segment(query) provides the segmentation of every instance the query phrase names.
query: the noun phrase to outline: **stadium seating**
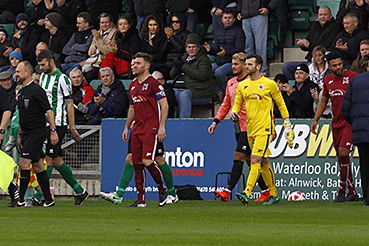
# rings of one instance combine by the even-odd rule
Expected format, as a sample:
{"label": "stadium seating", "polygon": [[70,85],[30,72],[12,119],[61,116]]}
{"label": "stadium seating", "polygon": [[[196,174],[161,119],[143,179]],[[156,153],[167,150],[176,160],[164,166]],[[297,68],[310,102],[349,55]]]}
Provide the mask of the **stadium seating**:
{"label": "stadium seating", "polygon": [[268,30],[267,49],[267,56],[268,60],[271,60],[275,58],[276,56],[277,51],[276,49],[280,41],[280,24],[272,18],[271,19],[269,23]]}
{"label": "stadium seating", "polygon": [[93,80],[90,82],[90,86],[93,87],[94,91],[95,90],[102,84],[102,81],[100,80]]}

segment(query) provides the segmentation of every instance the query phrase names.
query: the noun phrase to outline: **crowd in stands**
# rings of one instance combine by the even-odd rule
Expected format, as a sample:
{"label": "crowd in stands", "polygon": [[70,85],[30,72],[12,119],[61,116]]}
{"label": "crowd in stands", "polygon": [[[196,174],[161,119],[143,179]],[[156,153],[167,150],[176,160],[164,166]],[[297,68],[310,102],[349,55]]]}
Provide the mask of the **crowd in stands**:
{"label": "crowd in stands", "polygon": [[[35,68],[35,81],[41,72],[37,65],[37,56],[41,50],[49,49],[53,52],[56,63],[60,70],[69,76],[73,85],[73,95],[76,111],[76,123],[81,124],[100,124],[103,117],[118,118],[125,117],[128,106],[127,89],[120,80],[134,79],[129,67],[134,54],[140,51],[150,54],[153,60],[152,71],[165,88],[170,106],[170,117],[190,118],[193,105],[206,104],[215,100],[222,102],[227,82],[232,76],[232,55],[239,52],[260,55],[264,61],[262,71],[265,75],[267,71],[267,54],[268,19],[272,14],[280,22],[283,41],[287,31],[287,0],[237,0],[113,0],[109,1],[87,0],[39,0],[17,1],[2,0],[0,4],[0,73],[7,72],[1,78],[13,78],[17,64],[24,59],[30,61]],[[369,43],[368,21],[369,11],[369,0],[341,0],[336,18],[334,18],[329,7],[323,6],[318,9],[317,21],[313,21],[306,37],[295,42],[303,51],[307,51],[306,62],[288,62],[283,65],[283,74],[279,74],[275,79],[290,111],[291,118],[312,118],[321,95],[324,76],[329,72],[328,65],[324,58],[327,52],[338,52],[343,58],[345,68],[360,73],[368,71]],[[205,40],[196,28],[198,23],[212,23],[212,40]],[[2,87],[6,90],[15,90],[16,80],[10,87],[2,82]],[[14,24],[16,30],[12,33],[4,27],[8,24]],[[94,89],[91,85],[97,79],[102,83]],[[329,106],[323,116],[331,117]],[[294,80],[294,85],[288,81]]]}

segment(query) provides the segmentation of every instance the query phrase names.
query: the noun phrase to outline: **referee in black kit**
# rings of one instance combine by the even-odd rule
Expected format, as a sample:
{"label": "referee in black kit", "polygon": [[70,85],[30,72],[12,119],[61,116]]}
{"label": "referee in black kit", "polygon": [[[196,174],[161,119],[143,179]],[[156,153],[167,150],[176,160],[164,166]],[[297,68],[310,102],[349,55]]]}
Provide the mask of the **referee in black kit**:
{"label": "referee in black kit", "polygon": [[[17,104],[18,106],[20,121],[20,126],[18,140],[21,156],[19,161],[20,173],[20,183],[18,207],[22,207],[26,206],[24,199],[25,193],[30,180],[30,164],[32,163],[35,172],[40,186],[44,195],[45,200],[44,207],[54,206],[55,204],[50,192],[48,176],[44,168],[44,154],[42,150],[43,144],[47,137],[47,134],[50,134],[51,143],[55,145],[58,141],[58,136],[56,132],[53,112],[51,108],[45,92],[39,85],[34,82],[32,78],[33,68],[31,64],[27,61],[23,61],[16,67],[16,76],[21,83],[23,87],[19,92]],[[46,118],[50,125],[50,132],[46,126]]]}

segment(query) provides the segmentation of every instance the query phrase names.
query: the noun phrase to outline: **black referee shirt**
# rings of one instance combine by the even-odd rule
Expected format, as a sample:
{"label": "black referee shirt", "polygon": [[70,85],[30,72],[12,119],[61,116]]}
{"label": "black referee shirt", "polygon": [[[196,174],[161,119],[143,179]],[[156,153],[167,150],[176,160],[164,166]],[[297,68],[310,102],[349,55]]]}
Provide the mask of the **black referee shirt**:
{"label": "black referee shirt", "polygon": [[46,93],[42,87],[32,81],[31,83],[24,87],[20,90],[17,104],[18,106],[20,121],[20,126],[24,132],[34,129],[44,127],[46,126],[46,111],[51,109],[49,102],[47,98]]}
{"label": "black referee shirt", "polygon": [[10,110],[10,111],[12,110],[11,107],[7,94],[3,91],[5,90],[0,90],[0,123],[2,119],[2,117],[4,112]]}

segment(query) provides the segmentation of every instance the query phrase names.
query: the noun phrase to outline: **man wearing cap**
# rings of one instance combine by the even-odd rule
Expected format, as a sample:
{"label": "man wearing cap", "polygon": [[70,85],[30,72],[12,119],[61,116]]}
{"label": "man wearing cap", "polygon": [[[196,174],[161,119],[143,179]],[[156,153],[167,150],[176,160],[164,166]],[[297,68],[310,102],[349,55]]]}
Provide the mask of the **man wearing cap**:
{"label": "man wearing cap", "polygon": [[28,16],[24,13],[21,13],[17,15],[16,20],[16,25],[18,29],[18,31],[14,34],[11,43],[12,41],[12,46],[15,48],[20,48],[22,51],[24,60],[35,60],[34,52],[36,45],[39,40],[39,32],[35,27],[30,25]]}
{"label": "man wearing cap", "polygon": [[[352,171],[350,158],[350,154],[353,149],[352,138],[352,128],[350,124],[346,122],[341,111],[341,107],[343,103],[346,92],[352,79],[359,74],[348,70],[344,70],[344,60],[341,54],[337,52],[331,52],[326,57],[331,73],[325,76],[323,82],[324,83],[322,97],[318,105],[314,118],[314,120],[311,125],[311,132],[316,135],[317,124],[324,111],[329,99],[332,104],[332,112],[333,116],[332,123],[333,144],[338,158],[338,162],[340,166],[340,179],[339,190],[335,200],[336,202],[353,201],[357,201],[358,197],[352,175]],[[346,187],[348,189],[348,193],[346,197]]]}
{"label": "man wearing cap", "polygon": [[318,90],[318,86],[310,80],[309,75],[309,67],[305,64],[299,64],[295,69],[294,75],[295,77],[295,86],[293,87],[287,83],[286,83],[281,86],[281,90],[286,92],[290,107],[290,113],[291,117],[296,118],[313,118],[314,114],[313,103],[314,105],[314,100],[312,96],[312,90]]}
{"label": "man wearing cap", "polygon": [[16,104],[15,93],[15,85],[12,78],[12,73],[9,71],[5,71],[0,73],[0,90],[2,90],[7,96],[9,100],[8,100],[10,104],[12,111],[14,110]]}
{"label": "man wearing cap", "polygon": [[186,52],[183,57],[176,61],[175,65],[170,72],[170,77],[175,80],[174,88],[176,99],[179,106],[179,118],[190,118],[193,104],[199,103],[206,98],[211,98],[215,93],[215,83],[212,72],[211,62],[207,56],[206,50],[201,46],[199,36],[194,33],[190,33],[187,38],[186,43]]}
{"label": "man wearing cap", "polygon": [[60,14],[53,12],[46,15],[44,23],[46,31],[41,35],[41,41],[45,42],[53,53],[55,60],[58,64],[62,63],[64,60],[63,55],[62,57],[62,52],[65,45],[68,41],[69,37],[63,28],[61,27],[62,17]]}

